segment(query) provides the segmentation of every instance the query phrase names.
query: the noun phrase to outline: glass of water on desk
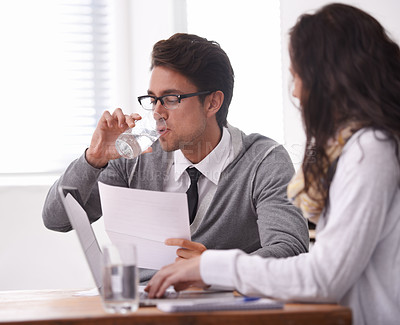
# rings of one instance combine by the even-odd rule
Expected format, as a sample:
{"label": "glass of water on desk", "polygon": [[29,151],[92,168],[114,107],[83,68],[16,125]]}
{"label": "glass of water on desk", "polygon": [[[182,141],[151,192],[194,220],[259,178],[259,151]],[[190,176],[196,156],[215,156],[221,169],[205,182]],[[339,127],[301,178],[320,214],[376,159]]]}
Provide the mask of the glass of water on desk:
{"label": "glass of water on desk", "polygon": [[143,114],[141,120],[135,121],[135,127],[129,129],[120,135],[116,141],[115,145],[118,152],[122,157],[129,159],[135,158],[152,145],[167,129],[166,122],[160,114],[151,111]]}
{"label": "glass of water on desk", "polygon": [[139,304],[138,281],[138,270],[136,264],[136,249],[134,245],[130,244],[110,244],[103,247],[103,269],[102,274],[103,286],[101,290],[102,301],[105,311],[112,313],[120,313],[122,314],[134,312],[138,309]]}

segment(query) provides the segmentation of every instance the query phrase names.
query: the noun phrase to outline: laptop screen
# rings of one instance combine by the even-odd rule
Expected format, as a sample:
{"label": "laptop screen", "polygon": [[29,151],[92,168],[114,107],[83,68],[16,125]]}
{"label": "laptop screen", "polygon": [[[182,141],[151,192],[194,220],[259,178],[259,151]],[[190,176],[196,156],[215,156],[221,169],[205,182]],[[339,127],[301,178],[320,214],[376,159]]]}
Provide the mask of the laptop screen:
{"label": "laptop screen", "polygon": [[102,268],[102,253],[94,232],[85,211],[81,205],[82,201],[78,191],[76,188],[60,186],[59,191],[60,196],[71,224],[73,228],[76,232],[85,256],[94,279],[96,285],[99,290],[102,286],[102,276],[101,272]]}

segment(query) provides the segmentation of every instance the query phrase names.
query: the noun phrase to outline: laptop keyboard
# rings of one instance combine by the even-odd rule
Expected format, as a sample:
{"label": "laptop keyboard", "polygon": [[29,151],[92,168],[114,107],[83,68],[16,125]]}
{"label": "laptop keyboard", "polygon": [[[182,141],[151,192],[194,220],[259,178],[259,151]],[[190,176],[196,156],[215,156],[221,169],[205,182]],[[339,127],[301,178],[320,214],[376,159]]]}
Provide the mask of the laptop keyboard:
{"label": "laptop keyboard", "polygon": [[[164,294],[160,299],[174,299],[178,297],[179,295],[179,293],[171,291],[166,291]],[[139,298],[140,300],[144,300],[149,299],[148,294],[147,292],[142,291],[140,292],[139,293]]]}

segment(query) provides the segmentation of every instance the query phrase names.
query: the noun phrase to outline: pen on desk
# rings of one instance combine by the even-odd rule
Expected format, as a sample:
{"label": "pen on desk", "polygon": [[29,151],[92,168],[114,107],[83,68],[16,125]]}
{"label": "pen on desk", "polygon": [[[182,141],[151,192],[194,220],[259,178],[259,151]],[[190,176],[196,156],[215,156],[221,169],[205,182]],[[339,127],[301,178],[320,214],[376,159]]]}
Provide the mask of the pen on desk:
{"label": "pen on desk", "polygon": [[249,302],[256,301],[260,299],[259,297],[243,297],[242,302]]}

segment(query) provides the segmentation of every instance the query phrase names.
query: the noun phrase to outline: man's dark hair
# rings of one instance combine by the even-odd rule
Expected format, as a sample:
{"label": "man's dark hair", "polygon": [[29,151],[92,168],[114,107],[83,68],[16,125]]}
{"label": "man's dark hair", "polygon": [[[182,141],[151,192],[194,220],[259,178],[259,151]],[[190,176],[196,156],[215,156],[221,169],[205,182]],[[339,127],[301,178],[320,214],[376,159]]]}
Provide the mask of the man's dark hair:
{"label": "man's dark hair", "polygon": [[[234,73],[228,57],[217,42],[211,41],[195,35],[183,33],[177,33],[166,40],[162,40],[156,43],[153,48],[151,62],[151,71],[154,67],[163,66],[178,72],[188,78],[198,89],[198,91],[214,91],[221,90],[224,94],[224,100],[222,105],[216,116],[218,124],[221,128],[227,125],[227,119],[228,109],[233,95],[234,79]],[[206,94],[198,97],[201,102],[204,101]]]}

